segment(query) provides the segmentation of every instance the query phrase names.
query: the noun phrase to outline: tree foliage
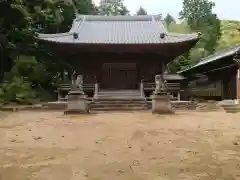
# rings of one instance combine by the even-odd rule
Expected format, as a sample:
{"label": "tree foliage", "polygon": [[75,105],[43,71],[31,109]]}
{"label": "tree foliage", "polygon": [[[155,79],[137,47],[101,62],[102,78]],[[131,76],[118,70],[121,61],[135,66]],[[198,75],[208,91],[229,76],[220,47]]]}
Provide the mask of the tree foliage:
{"label": "tree foliage", "polygon": [[147,15],[147,11],[141,6],[140,7],[137,11],[136,14],[139,15]]}
{"label": "tree foliage", "polygon": [[126,7],[123,2],[123,0],[101,0],[100,2],[99,11],[101,15],[106,15],[110,16],[110,15],[114,16],[119,15],[129,15],[129,11]]}
{"label": "tree foliage", "polygon": [[186,19],[189,26],[192,30],[198,32],[202,30],[201,26],[206,23],[207,23],[207,19],[212,15],[212,10],[215,5],[215,3],[211,1],[205,0],[183,0],[183,9],[180,13],[180,19]]}
{"label": "tree foliage", "polygon": [[36,98],[36,92],[32,89],[31,84],[30,82],[26,81],[21,77],[14,77],[11,82],[12,83],[4,83],[0,89],[0,103],[3,104],[7,104],[11,102],[23,104],[30,104],[34,103],[34,99]]}
{"label": "tree foliage", "polygon": [[216,15],[211,11],[215,5],[212,1],[204,0],[183,0],[183,8],[180,13],[180,17],[183,21],[180,25],[173,22],[169,24],[169,30],[174,31],[180,33],[184,33],[201,32],[202,34],[200,40],[194,48],[189,52],[188,56],[181,56],[178,63],[176,61],[171,65],[176,69],[181,70],[186,68],[197,63],[201,58],[213,53],[217,47],[219,40],[221,37],[221,22]]}
{"label": "tree foliage", "polygon": [[167,14],[165,18],[164,19],[164,20],[168,26],[172,23],[174,23],[175,25],[176,21],[173,16],[172,16],[169,14]]}
{"label": "tree foliage", "polygon": [[217,43],[221,36],[220,21],[217,16],[217,15],[212,12],[213,8],[215,5],[215,3],[211,1],[205,0],[184,0],[183,3],[183,9],[180,13],[180,18],[186,20],[188,25],[193,32],[200,32],[202,33],[202,37],[198,45],[199,48],[203,48],[210,54],[214,52],[216,47]]}
{"label": "tree foliage", "polygon": [[[93,4],[91,0],[45,0],[41,1],[37,0],[8,0],[6,1],[0,1],[0,68],[0,81],[2,78],[5,82],[0,89],[0,99],[6,102],[13,101],[20,103],[24,101],[29,103],[31,98],[39,97],[40,93],[37,92],[51,91],[55,83],[59,77],[59,72],[67,66],[59,59],[57,63],[54,56],[44,46],[40,45],[36,42],[35,35],[36,32],[49,33],[57,33],[69,31],[76,11],[79,13],[87,14],[96,13],[98,12],[97,7]],[[10,72],[10,73],[4,75],[4,72]]]}
{"label": "tree foliage", "polygon": [[[216,51],[221,50],[240,44],[240,21],[224,20],[221,21],[221,26],[220,26],[222,34],[220,38],[215,46]],[[179,70],[187,68],[186,67],[186,63],[188,67],[189,66],[193,65],[198,62],[201,57],[205,57],[210,54],[203,48],[197,47],[199,48],[193,48],[190,52],[190,57],[186,59],[187,58],[181,59],[182,56],[170,64],[170,69],[174,71],[175,72]],[[172,32],[180,33],[184,33],[184,34],[193,32],[190,28],[187,23],[187,21],[183,21],[179,24],[175,23],[171,23],[169,26],[169,31]],[[184,61],[184,63],[180,62],[178,61]]]}

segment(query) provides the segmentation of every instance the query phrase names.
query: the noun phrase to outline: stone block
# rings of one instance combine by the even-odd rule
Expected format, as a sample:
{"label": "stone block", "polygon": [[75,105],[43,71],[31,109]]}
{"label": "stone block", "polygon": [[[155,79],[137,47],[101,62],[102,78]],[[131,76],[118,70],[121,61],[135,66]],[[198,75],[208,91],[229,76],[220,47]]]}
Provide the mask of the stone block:
{"label": "stone block", "polygon": [[43,109],[56,110],[62,110],[66,109],[67,105],[67,102],[60,102],[56,101],[58,102],[53,102],[43,103],[42,106]]}
{"label": "stone block", "polygon": [[157,114],[173,114],[174,112],[172,108],[171,99],[172,98],[168,95],[166,95],[162,94],[164,95],[153,95],[152,98],[152,113]]}
{"label": "stone block", "polygon": [[224,105],[222,106],[224,109],[226,113],[240,113],[240,105],[238,104],[234,104],[230,105],[231,104],[227,105]]}
{"label": "stone block", "polygon": [[70,91],[68,95],[67,103],[67,107],[64,113],[67,114],[85,114],[89,113],[90,110],[88,100],[87,102],[87,97],[80,91]]}
{"label": "stone block", "polygon": [[187,106],[187,109],[190,110],[196,110],[198,106],[198,103],[196,102],[189,102]]}

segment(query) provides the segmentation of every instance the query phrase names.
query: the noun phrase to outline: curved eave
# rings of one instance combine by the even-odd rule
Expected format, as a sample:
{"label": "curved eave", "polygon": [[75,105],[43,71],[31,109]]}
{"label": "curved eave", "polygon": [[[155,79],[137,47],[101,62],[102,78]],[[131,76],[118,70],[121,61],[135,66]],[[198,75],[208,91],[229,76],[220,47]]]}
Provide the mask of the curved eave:
{"label": "curved eave", "polygon": [[61,44],[83,45],[122,45],[152,45],[171,44],[188,43],[196,42],[200,39],[199,38],[198,34],[189,34],[183,35],[170,33],[166,35],[166,37],[159,40],[157,40],[153,42],[147,40],[145,41],[138,41],[138,40],[130,42],[126,40],[119,41],[119,40],[114,41],[112,40],[107,40],[103,41],[99,40],[90,41],[86,40],[76,39],[73,38],[73,33],[69,33],[49,34],[42,34],[38,33],[36,38],[41,41],[52,43]]}
{"label": "curved eave", "polygon": [[[53,50],[59,54],[66,55],[81,53],[105,53],[103,52],[110,53],[139,53],[137,54],[145,53],[158,54],[162,58],[158,59],[165,62],[166,64],[172,61],[177,57],[188,51],[198,42],[199,38],[195,36],[183,41],[183,40],[179,41],[160,43],[131,43],[133,44],[127,43],[123,44],[117,43],[84,43],[76,42],[78,43],[66,42],[58,42],[53,40],[53,37],[49,37],[49,35],[41,35],[37,39],[50,46]],[[61,35],[52,35],[55,37],[69,36],[69,33],[64,33]],[[150,61],[147,58],[146,61]]]}

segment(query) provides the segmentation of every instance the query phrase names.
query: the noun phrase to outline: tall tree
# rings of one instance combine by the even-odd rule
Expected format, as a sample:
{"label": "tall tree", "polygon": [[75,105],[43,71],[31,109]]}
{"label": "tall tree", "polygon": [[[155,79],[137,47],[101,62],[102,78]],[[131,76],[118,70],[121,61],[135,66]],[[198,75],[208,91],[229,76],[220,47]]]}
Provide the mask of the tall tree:
{"label": "tall tree", "polygon": [[[34,36],[35,32],[50,33],[54,33],[65,32],[69,30],[71,26],[75,11],[82,14],[90,14],[94,12],[92,11],[97,11],[91,0],[50,0],[46,1],[32,0],[12,0],[10,1],[0,1],[0,43],[1,67],[2,71],[9,71],[7,69],[5,70],[2,65],[3,63],[4,67],[9,67],[10,62],[18,56],[24,54],[37,54],[36,52],[40,48],[36,48],[36,44]],[[2,76],[2,72],[0,73]]]}
{"label": "tall tree", "polygon": [[127,15],[129,14],[129,10],[126,7],[123,2],[123,0],[101,0],[100,3],[99,9],[100,13],[100,14],[109,16],[112,15],[114,16],[119,15]]}
{"label": "tall tree", "polygon": [[212,15],[212,10],[215,5],[215,3],[207,0],[183,0],[183,9],[180,13],[180,19],[186,19],[188,23],[188,24],[192,30],[197,31],[201,30],[201,27],[204,22],[205,25],[206,19],[210,16],[208,15]]}
{"label": "tall tree", "polygon": [[164,20],[168,26],[172,23],[176,23],[176,21],[173,16],[170,15],[170,14],[166,14],[168,15],[164,18]]}
{"label": "tall tree", "polygon": [[53,90],[54,84],[60,80],[58,73],[64,70],[62,69],[71,68],[61,57],[56,58],[43,46],[37,43],[35,36],[35,32],[48,33],[56,33],[65,32],[69,30],[76,12],[83,14],[96,14],[98,11],[91,0],[46,0],[42,1],[36,0],[0,0],[0,79],[8,81],[4,85],[0,87],[0,102],[1,104],[1,99],[5,101],[14,101],[21,102],[42,94],[37,92],[49,91]]}
{"label": "tall tree", "polygon": [[183,19],[187,20],[189,26],[191,30],[197,32],[197,31],[202,33],[202,37],[199,43],[198,42],[198,47],[203,48],[210,54],[214,52],[218,41],[221,36],[220,23],[220,21],[216,15],[212,11],[212,10],[215,5],[215,3],[211,1],[205,0],[184,0],[183,3],[183,9],[180,13],[180,18]]}
{"label": "tall tree", "polygon": [[147,15],[147,12],[141,5],[139,9],[138,9],[136,14],[139,15]]}

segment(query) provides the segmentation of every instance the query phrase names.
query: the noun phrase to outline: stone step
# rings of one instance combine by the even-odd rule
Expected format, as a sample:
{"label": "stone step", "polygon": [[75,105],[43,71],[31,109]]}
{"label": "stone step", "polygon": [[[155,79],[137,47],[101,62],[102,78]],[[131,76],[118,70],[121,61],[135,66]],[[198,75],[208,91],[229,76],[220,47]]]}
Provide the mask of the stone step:
{"label": "stone step", "polygon": [[133,92],[135,91],[131,92],[125,91],[110,91],[108,92],[100,92],[97,94],[101,96],[102,95],[111,96],[115,95],[114,96],[122,95],[124,96],[127,95],[125,96],[133,95],[137,95],[135,96],[140,95],[140,92],[138,91]]}
{"label": "stone step", "polygon": [[134,97],[128,97],[130,98],[124,97],[100,97],[102,98],[98,98],[93,100],[94,102],[98,102],[111,101],[111,102],[114,101],[131,102],[142,101],[146,100],[144,98]]}
{"label": "stone step", "polygon": [[98,97],[140,97],[140,94],[98,94]]}
{"label": "stone step", "polygon": [[92,111],[128,111],[145,110],[149,109],[145,99],[140,97],[140,91],[136,90],[120,90],[112,91],[108,90],[110,91],[100,91],[97,99],[94,99],[93,104],[92,102],[91,107]]}
{"label": "stone step", "polygon": [[93,108],[90,110],[94,112],[95,111],[138,111],[145,110],[149,110],[149,108],[147,107],[96,107],[98,108]]}
{"label": "stone step", "polygon": [[114,98],[119,99],[127,99],[131,98],[136,99],[141,98],[140,95],[134,96],[136,95],[123,95],[119,96],[113,95],[114,96],[105,95],[101,95],[96,97],[99,99],[101,99],[105,98],[109,99],[113,98],[114,100]]}
{"label": "stone step", "polygon": [[105,103],[110,104],[138,104],[147,103],[147,102],[141,99],[132,100],[126,99],[120,100],[113,99],[109,100],[96,100],[91,103],[98,104],[107,104]]}
{"label": "stone step", "polygon": [[133,106],[133,108],[137,107],[135,108],[140,107],[150,107],[146,104],[91,104],[90,106],[91,108],[104,107],[111,107],[109,108],[114,107],[119,107],[119,108],[123,107],[127,107],[132,108]]}
{"label": "stone step", "polygon": [[137,90],[100,90],[99,93],[138,93],[141,91]]}
{"label": "stone step", "polygon": [[128,96],[140,97],[140,94],[98,94],[98,97],[130,97]]}
{"label": "stone step", "polygon": [[138,91],[136,92],[98,92],[98,94],[140,94],[140,92]]}

